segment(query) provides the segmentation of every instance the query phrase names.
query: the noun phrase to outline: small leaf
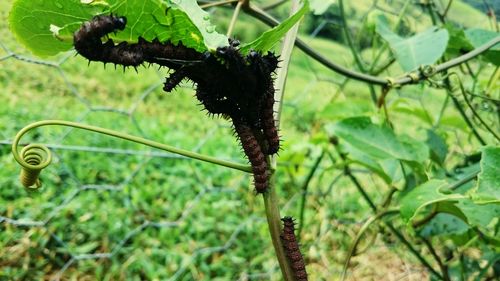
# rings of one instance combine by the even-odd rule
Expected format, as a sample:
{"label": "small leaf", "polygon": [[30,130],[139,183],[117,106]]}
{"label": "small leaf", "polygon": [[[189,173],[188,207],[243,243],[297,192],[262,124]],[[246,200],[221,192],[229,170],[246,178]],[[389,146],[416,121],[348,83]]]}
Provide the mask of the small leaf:
{"label": "small leaf", "polygon": [[448,186],[447,182],[442,180],[437,180],[433,179],[421,185],[416,187],[405,196],[401,201],[400,211],[402,217],[405,222],[409,222],[416,217],[419,212],[425,207],[429,205],[434,204],[445,201],[455,201],[466,197],[462,195],[458,194],[446,194],[441,192],[441,188],[442,189]]}
{"label": "small leaf", "polygon": [[484,204],[489,203],[500,203],[500,147],[487,147],[483,149],[482,156],[480,164],[481,168],[481,171],[478,177],[477,187],[473,190],[471,195],[473,199],[476,203]]}
{"label": "small leaf", "polygon": [[439,29],[434,27],[423,32],[408,38],[402,38],[392,32],[384,20],[380,19],[377,23],[376,31],[384,40],[388,42],[391,49],[395,55],[398,62],[404,71],[411,71],[416,69],[422,65],[429,65],[433,64],[442,56],[446,49],[449,37],[448,33],[446,29]]}
{"label": "small leaf", "polygon": [[265,53],[271,49],[285,34],[289,30],[309,11],[309,5],[308,1],[305,1],[301,9],[292,16],[278,25],[271,29],[265,32],[259,37],[253,41],[249,43],[243,45],[240,50],[242,54],[246,54],[253,50],[259,51]]}
{"label": "small leaf", "polygon": [[448,31],[450,38],[447,47],[447,52],[454,56],[460,55],[473,49],[474,47],[469,41],[466,37],[463,29],[456,27],[449,23],[444,26]]}
{"label": "small leaf", "polygon": [[[477,48],[491,40],[499,36],[500,36],[500,33],[482,29],[478,29],[474,28],[475,29],[468,29],[465,31],[465,35],[469,42],[476,48]],[[500,44],[497,44],[491,48],[483,54],[486,59],[498,66],[500,65]]]}

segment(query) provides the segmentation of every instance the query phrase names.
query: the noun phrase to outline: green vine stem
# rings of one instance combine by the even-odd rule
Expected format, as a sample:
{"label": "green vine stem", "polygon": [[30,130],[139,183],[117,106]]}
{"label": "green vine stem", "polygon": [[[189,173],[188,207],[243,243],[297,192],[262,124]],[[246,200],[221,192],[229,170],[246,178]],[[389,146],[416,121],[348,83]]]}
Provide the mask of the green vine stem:
{"label": "green vine stem", "polygon": [[346,258],[344,263],[340,281],[344,281],[346,276],[347,270],[351,259],[354,255],[357,247],[364,233],[368,230],[372,223],[376,222],[378,220],[387,215],[391,215],[399,213],[399,209],[391,209],[382,212],[369,218],[363,225],[360,229],[350,247]]}
{"label": "green vine stem", "polygon": [[[331,70],[350,78],[361,81],[374,84],[376,85],[387,86],[389,83],[387,79],[374,76],[354,71],[333,62],[328,59],[298,38],[295,43],[297,47],[303,51],[308,55]],[[459,65],[485,52],[496,45],[500,43],[500,35],[479,47],[463,55],[438,65],[435,68],[436,72],[442,72],[448,69]],[[245,12],[264,23],[273,27],[281,23],[264,11],[251,5],[249,9],[244,9]],[[427,78],[420,73],[417,79],[409,77],[405,74],[396,79],[394,79],[393,86],[402,86],[408,84],[412,84]]]}
{"label": "green vine stem", "polygon": [[457,79],[460,91],[467,105],[473,114],[477,119],[489,133],[493,136],[494,136],[497,141],[500,141],[500,137],[484,120],[477,112],[474,108],[469,99],[467,96],[467,94],[459,75],[455,72],[451,72],[448,77],[450,77],[454,75]]}
{"label": "green vine stem", "polygon": [[[270,180],[271,186],[267,192],[263,193],[263,197],[268,226],[272,241],[282,274],[285,281],[291,281],[295,280],[294,274],[285,252],[280,236],[282,229],[281,217],[279,209],[279,199],[276,193],[275,186],[275,174],[273,173]],[[281,114],[284,94],[283,90],[285,86],[291,55],[298,32],[298,23],[290,29],[286,35],[282,46],[281,55],[282,62],[278,70],[277,77],[275,81],[275,86],[276,90],[275,97],[276,102],[275,107],[277,110],[276,123],[276,127],[279,128]],[[294,0],[292,3],[290,14],[294,14],[299,8],[299,0]],[[271,170],[276,171],[277,161],[276,157],[272,157],[272,159],[268,159],[271,163]]]}
{"label": "green vine stem", "polygon": [[44,120],[30,124],[19,131],[15,137],[12,144],[12,153],[16,161],[21,165],[23,169],[21,173],[21,181],[26,188],[33,189],[38,189],[41,185],[38,176],[41,170],[47,167],[51,161],[51,154],[48,148],[41,144],[30,144],[23,148],[19,154],[18,150],[19,144],[22,137],[28,132],[33,129],[44,126],[63,126],[76,128],[103,134],[141,144],[180,155],[190,158],[250,173],[252,172],[251,167],[247,165],[232,162],[219,159],[209,156],[193,152],[132,135],[104,128],[62,120]]}

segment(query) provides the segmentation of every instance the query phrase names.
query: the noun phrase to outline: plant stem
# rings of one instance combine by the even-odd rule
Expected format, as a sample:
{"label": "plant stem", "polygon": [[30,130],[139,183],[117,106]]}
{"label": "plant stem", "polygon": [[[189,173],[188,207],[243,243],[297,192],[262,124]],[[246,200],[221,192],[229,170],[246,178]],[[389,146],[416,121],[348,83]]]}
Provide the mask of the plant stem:
{"label": "plant stem", "polygon": [[[365,74],[366,70],[359,56],[357,51],[354,46],[354,44],[349,31],[347,23],[347,20],[345,16],[345,11],[344,7],[343,0],[338,0],[340,15],[342,23],[342,27],[344,32],[345,38],[350,49],[355,62],[359,70]],[[376,104],[377,100],[377,98],[374,87],[370,82],[368,85],[370,92],[372,102]]]}
{"label": "plant stem", "polygon": [[352,257],[355,253],[355,251],[364,233],[368,230],[372,223],[376,222],[378,220],[387,215],[391,215],[395,214],[399,212],[399,209],[390,209],[392,210],[387,210],[380,213],[369,218],[363,225],[360,229],[350,247],[348,253],[347,257],[345,260],[340,280],[342,281],[345,280],[346,275],[349,264]]}
{"label": "plant stem", "polygon": [[451,280],[449,275],[447,266],[443,263],[441,259],[433,247],[430,241],[423,237],[421,237],[422,242],[423,241],[427,248],[438,264],[439,267],[443,275],[443,280],[445,281],[449,281]]}
{"label": "plant stem", "polygon": [[244,1],[238,1],[238,3],[236,6],[235,10],[234,10],[232,18],[227,31],[227,37],[231,37],[235,25],[242,7],[244,3]]}
{"label": "plant stem", "polygon": [[[295,42],[298,48],[314,59],[328,68],[338,73],[351,78],[369,83],[372,83],[378,85],[383,85],[387,84],[387,80],[358,72],[354,71],[332,62],[316,51],[299,38]],[[256,7],[251,6],[250,9],[244,11],[250,15],[268,25],[272,27],[277,26],[280,22],[275,19],[264,11]]]}
{"label": "plant stem", "polygon": [[453,94],[451,89],[451,85],[449,85],[449,79],[444,79],[447,84],[447,92],[449,97],[451,98],[454,105],[459,112],[463,119],[471,130],[473,134],[476,138],[483,146],[487,144],[486,143],[483,138],[479,134],[461,106],[458,100]]}
{"label": "plant stem", "polygon": [[[287,257],[280,237],[282,228],[281,217],[279,209],[279,201],[277,196],[275,183],[276,181],[274,172],[270,178],[271,185],[267,192],[263,193],[264,205],[270,234],[283,277],[284,281],[295,281],[294,272]],[[277,108],[276,121],[276,127],[279,129],[282,108],[283,103],[284,91],[291,55],[298,31],[298,24],[297,24],[289,30],[286,35],[282,46],[281,57],[283,60],[280,67],[277,72],[277,77],[275,81],[275,89],[276,87],[275,98],[276,102],[275,107],[275,111]],[[293,0],[290,14],[293,15],[299,8],[299,0]],[[271,165],[271,170],[276,171],[277,160],[274,155],[272,159],[268,159]]]}
{"label": "plant stem", "polygon": [[323,149],[320,156],[317,158],[313,165],[302,186],[301,191],[302,189],[301,200],[300,205],[299,226],[297,234],[297,238],[300,242],[301,233],[305,223],[304,220],[305,207],[305,203],[307,198],[309,184],[314,175],[314,174],[317,170],[325,154],[325,150]]}
{"label": "plant stem", "polygon": [[[390,222],[384,222],[384,225],[388,227],[396,236],[410,251],[432,274],[441,279],[443,279],[441,276],[430,264],[413,246]],[[357,179],[352,173],[348,164],[345,164],[345,170],[344,170],[346,174],[350,179],[362,195],[362,196],[369,205],[375,215],[378,211],[378,209]],[[338,144],[334,146],[345,163],[345,155],[342,154],[338,148]]]}
{"label": "plant stem", "polygon": [[265,6],[261,9],[268,11],[266,10],[271,10],[276,8],[289,1],[287,0],[279,0],[275,2],[267,5],[268,6]]}
{"label": "plant stem", "polygon": [[223,0],[223,1],[207,3],[206,4],[202,4],[199,6],[203,9],[218,6],[229,4],[237,2],[239,2],[239,0]]}
{"label": "plant stem", "polygon": [[453,74],[457,76],[457,78],[461,93],[467,105],[472,112],[473,114],[486,129],[491,134],[498,140],[496,141],[500,141],[500,137],[484,120],[477,112],[472,105],[470,101],[467,96],[465,89],[460,79],[456,73],[453,73],[449,75],[453,75]]}
{"label": "plant stem", "polygon": [[267,221],[272,241],[282,274],[285,281],[294,281],[294,276],[293,271],[286,255],[280,236],[282,231],[281,222],[281,218],[278,206],[279,206],[279,201],[276,192],[274,184],[275,180],[273,180],[273,184],[263,196]]}
{"label": "plant stem", "polygon": [[76,128],[94,132],[138,143],[187,157],[238,170],[243,171],[248,173],[252,173],[252,170],[250,166],[236,163],[219,159],[209,156],[174,147],[172,146],[160,143],[154,141],[113,130],[68,121],[58,120],[45,120],[30,124],[19,131],[17,135],[16,135],[12,144],[12,152],[17,162],[21,164],[22,159],[19,154],[17,149],[19,142],[23,135],[29,131],[38,127],[55,125],[56,126],[63,126]]}
{"label": "plant stem", "polygon": [[[311,57],[331,70],[350,78],[372,84],[385,86],[389,84],[389,80],[354,71],[332,62],[316,51],[299,38],[295,41],[296,46]],[[440,64],[435,67],[436,73],[441,72],[465,62],[483,53],[500,42],[500,36],[499,36],[486,43],[470,52],[446,62]],[[273,27],[281,23],[275,19],[264,11],[256,7],[250,6],[250,9],[244,9],[245,12],[266,24]],[[395,86],[399,85],[401,86],[418,82],[418,81],[426,79],[425,75],[419,74],[418,79],[414,80],[405,74],[396,79],[393,84]]]}

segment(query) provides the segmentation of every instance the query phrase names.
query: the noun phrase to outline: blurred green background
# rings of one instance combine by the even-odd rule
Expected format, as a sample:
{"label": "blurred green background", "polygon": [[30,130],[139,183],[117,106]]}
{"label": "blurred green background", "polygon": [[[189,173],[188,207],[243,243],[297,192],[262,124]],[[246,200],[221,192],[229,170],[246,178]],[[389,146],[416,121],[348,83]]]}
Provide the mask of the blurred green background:
{"label": "blurred green background", "polygon": [[[243,163],[246,162],[227,120],[209,118],[197,103],[190,82],[174,93],[168,94],[161,90],[167,69],[141,68],[137,71],[106,68],[100,63],[90,63],[72,52],[45,59],[35,58],[18,43],[8,29],[6,18],[13,0],[0,1],[0,280],[208,280],[281,280],[280,274],[267,229],[262,199],[253,192],[251,175],[183,158],[119,140],[75,129],[48,127],[36,130],[23,140],[50,144],[55,156],[54,163],[42,172],[44,188],[38,193],[27,193],[18,182],[19,168],[10,154],[10,142],[18,130],[32,122],[47,119],[64,119],[118,130],[197,152]],[[307,179],[312,165],[320,155],[324,138],[323,123],[355,115],[375,115],[376,111],[369,99],[369,88],[364,84],[349,80],[322,67],[300,51],[294,50],[287,84],[281,130],[283,149],[278,160],[277,183],[282,215],[298,217],[301,190],[306,182],[309,186],[301,243],[311,280],[330,280],[338,278],[350,241],[371,212],[355,188],[336,166],[335,161],[325,157],[309,183]],[[349,279],[356,280],[419,280],[428,278],[428,273],[389,235],[383,239],[375,233],[368,234],[366,244],[373,246],[352,261]],[[354,64],[350,50],[345,45],[334,6],[322,16],[308,15],[301,27],[302,38],[318,51],[337,63],[350,67]],[[348,1],[348,19],[353,29],[370,31],[370,17],[379,12],[394,18],[404,1],[357,1]],[[455,1],[449,18],[466,26],[489,26],[485,13],[460,1]],[[398,96],[404,104],[424,104],[430,112],[437,112],[445,95],[437,91],[416,98],[417,86],[411,86]],[[246,15],[240,15],[234,34],[246,43],[268,28]],[[405,17],[401,32],[422,30],[431,25],[429,19],[416,4]],[[373,198],[379,202],[388,188],[361,167],[358,172]],[[406,112],[403,105],[393,115],[402,122],[399,129],[419,138],[425,132],[405,127],[404,121],[424,124],[418,114]],[[231,15],[231,9],[211,9],[219,31],[225,32]],[[364,48],[362,53],[368,60],[374,54],[370,44],[361,31],[357,39]],[[272,12],[277,18],[285,19],[289,6],[284,5]],[[450,126],[462,126],[455,114],[449,113]],[[394,74],[402,72],[395,64],[387,72]],[[273,1],[260,1],[258,5],[265,6]]]}

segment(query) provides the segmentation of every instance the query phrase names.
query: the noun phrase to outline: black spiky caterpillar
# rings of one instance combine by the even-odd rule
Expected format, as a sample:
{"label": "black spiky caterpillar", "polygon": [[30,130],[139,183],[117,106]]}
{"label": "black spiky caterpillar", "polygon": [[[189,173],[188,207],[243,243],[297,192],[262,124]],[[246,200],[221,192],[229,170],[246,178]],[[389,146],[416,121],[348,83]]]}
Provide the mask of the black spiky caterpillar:
{"label": "black spiky caterpillar", "polygon": [[178,84],[187,78],[196,84],[196,97],[211,115],[222,115],[230,118],[245,153],[251,164],[257,193],[264,193],[269,186],[269,178],[270,172],[266,160],[266,156],[276,153],[279,149],[279,138],[275,123],[273,111],[274,99],[274,88],[272,75],[278,66],[278,58],[270,52],[265,55],[254,51],[243,57],[239,50],[239,42],[231,39],[228,46],[220,47],[214,52],[201,53],[191,48],[186,47],[180,42],[175,45],[169,42],[161,42],[156,39],[150,42],[140,37],[137,43],[130,44],[126,42],[115,44],[111,38],[104,43],[101,38],[113,32],[124,30],[127,22],[126,18],[113,15],[100,15],[85,23],[81,27],[74,35],[74,45],[77,52],[91,61],[97,61],[135,67],[147,62],[167,67],[173,70],[164,84],[164,91],[169,92],[174,90]]}
{"label": "black spiky caterpillar", "polygon": [[281,234],[281,238],[282,242],[285,252],[293,270],[295,277],[296,281],[308,281],[307,273],[305,267],[305,263],[302,255],[300,251],[300,248],[295,235],[295,225],[294,221],[292,217],[283,217],[282,220],[284,225],[283,230]]}
{"label": "black spiky caterpillar", "polygon": [[157,40],[149,42],[139,36],[138,43],[132,44],[125,42],[115,44],[111,38],[103,43],[101,38],[109,34],[118,30],[124,30],[127,22],[126,18],[113,15],[100,15],[94,17],[91,21],[87,21],[74,34],[74,46],[78,53],[86,58],[90,61],[98,61],[106,63],[112,63],[125,66],[139,66],[145,62],[154,63],[174,69],[178,69],[181,65],[174,60],[185,60],[187,61],[200,60],[203,55],[193,49],[185,47],[181,44],[175,45],[169,42],[161,43]]}

